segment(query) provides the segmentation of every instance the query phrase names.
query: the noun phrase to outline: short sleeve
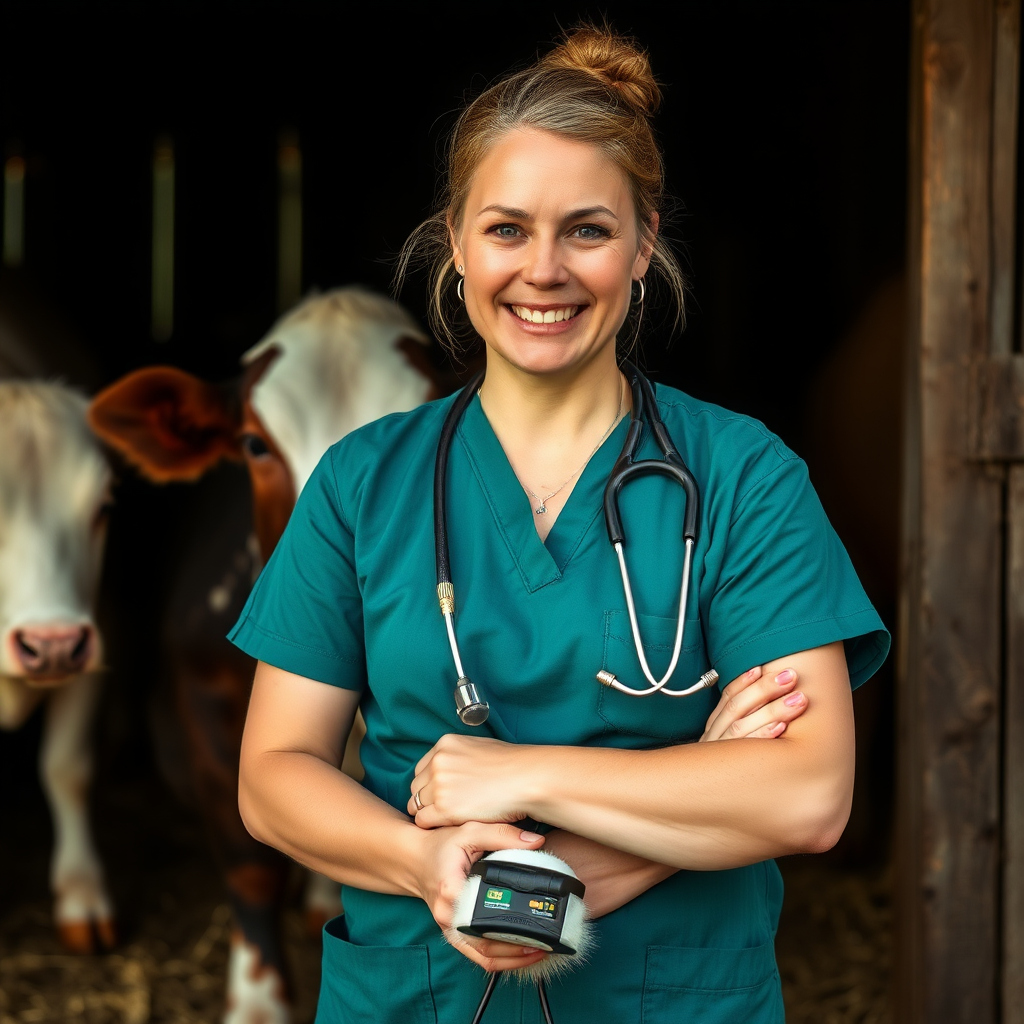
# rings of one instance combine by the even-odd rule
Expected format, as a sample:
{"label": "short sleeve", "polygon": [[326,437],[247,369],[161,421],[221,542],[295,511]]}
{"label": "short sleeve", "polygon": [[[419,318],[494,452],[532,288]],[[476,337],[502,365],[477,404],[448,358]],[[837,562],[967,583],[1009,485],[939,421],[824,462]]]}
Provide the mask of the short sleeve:
{"label": "short sleeve", "polygon": [[717,578],[705,616],[709,654],[724,684],[753,666],[843,639],[852,684],[855,688],[872,676],[886,658],[891,639],[864,591],[842,543],[829,523],[801,459],[792,456],[755,483],[736,503],[723,544],[715,543]]}
{"label": "short sleeve", "polygon": [[333,448],[324,455],[302,491],[282,537],[254,587],[240,617],[227,639],[254,658],[299,675],[352,690],[362,690],[366,681],[362,604],[354,560],[354,539],[337,489]]}

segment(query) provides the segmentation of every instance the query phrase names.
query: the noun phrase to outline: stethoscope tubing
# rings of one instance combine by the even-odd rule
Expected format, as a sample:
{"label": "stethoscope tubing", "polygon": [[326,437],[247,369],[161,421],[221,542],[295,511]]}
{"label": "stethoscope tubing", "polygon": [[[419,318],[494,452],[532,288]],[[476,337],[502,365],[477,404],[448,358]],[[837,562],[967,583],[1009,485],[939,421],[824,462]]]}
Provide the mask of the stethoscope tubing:
{"label": "stethoscope tubing", "polygon": [[[622,367],[632,391],[632,410],[625,443],[606,484],[603,500],[607,531],[618,560],[635,648],[643,674],[650,686],[639,690],[624,684],[604,668],[596,676],[601,683],[629,696],[641,697],[659,693],[673,697],[687,696],[713,684],[719,679],[714,669],[705,672],[697,683],[683,690],[670,690],[666,686],[676,669],[685,641],[686,614],[700,520],[700,494],[695,480],[686,466],[660,416],[652,384],[627,360]],[[672,659],[662,679],[656,679],[646,659],[624,551],[626,540],[619,509],[619,497],[623,486],[632,479],[650,475],[666,476],[683,487],[686,497],[683,526],[684,561]],[[468,725],[480,725],[488,718],[488,706],[464,671],[454,628],[455,599],[449,556],[447,512],[447,470],[449,451],[458,424],[485,379],[481,370],[455,398],[443,422],[436,454],[433,501],[437,595],[458,677],[455,690],[456,707],[461,720]],[[635,461],[645,419],[664,458]]]}

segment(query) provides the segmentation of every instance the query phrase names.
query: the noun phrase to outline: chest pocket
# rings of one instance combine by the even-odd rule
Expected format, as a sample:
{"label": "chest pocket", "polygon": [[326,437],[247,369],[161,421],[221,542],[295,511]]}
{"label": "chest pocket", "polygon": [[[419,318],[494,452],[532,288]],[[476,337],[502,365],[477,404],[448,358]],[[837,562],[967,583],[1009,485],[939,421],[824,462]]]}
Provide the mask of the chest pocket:
{"label": "chest pocket", "polygon": [[[717,703],[719,695],[717,688],[704,689],[688,697],[671,697],[658,693],[643,697],[633,697],[599,684],[596,688],[597,713],[614,731],[646,739],[653,745],[698,739],[703,732],[708,715]],[[604,614],[603,668],[615,674],[622,683],[640,691],[650,686],[640,666],[626,610],[606,610]],[[639,614],[638,621],[645,654],[652,673],[659,680],[670,662],[675,640],[677,619]],[[672,689],[684,689],[695,683],[709,667],[698,619],[687,619],[685,629],[684,644],[673,676],[666,686]]]}

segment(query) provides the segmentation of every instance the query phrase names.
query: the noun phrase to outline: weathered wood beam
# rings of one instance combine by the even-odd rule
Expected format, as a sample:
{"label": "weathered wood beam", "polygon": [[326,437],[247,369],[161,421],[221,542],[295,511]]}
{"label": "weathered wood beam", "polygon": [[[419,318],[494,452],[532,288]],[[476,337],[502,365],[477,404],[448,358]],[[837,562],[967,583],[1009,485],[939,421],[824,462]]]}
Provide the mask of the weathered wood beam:
{"label": "weathered wood beam", "polygon": [[1008,543],[1006,684],[1004,718],[1004,856],[1002,990],[1003,1024],[1024,1024],[1024,465],[1015,465],[1010,469],[1007,493],[1007,539]]}
{"label": "weathered wood beam", "polygon": [[977,360],[971,365],[971,413],[968,425],[970,450],[975,458],[992,461],[1024,461],[1024,355],[1005,353]]}
{"label": "weathered wood beam", "polygon": [[904,566],[899,694],[900,946],[896,1020],[908,1024],[998,1021],[1001,760],[1000,751],[1003,471],[976,460],[971,449],[972,365],[990,354],[991,168],[994,0],[914,0],[909,268],[913,284],[909,360],[915,371],[909,378],[904,507]]}

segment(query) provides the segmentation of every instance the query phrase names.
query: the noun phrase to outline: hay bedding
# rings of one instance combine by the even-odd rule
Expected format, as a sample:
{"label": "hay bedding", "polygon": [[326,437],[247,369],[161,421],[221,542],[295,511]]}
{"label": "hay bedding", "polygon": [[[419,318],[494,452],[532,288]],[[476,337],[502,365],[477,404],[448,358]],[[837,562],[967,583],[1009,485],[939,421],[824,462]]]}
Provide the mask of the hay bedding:
{"label": "hay bedding", "polygon": [[891,880],[887,872],[845,872],[811,857],[784,861],[781,865],[786,884],[786,899],[776,945],[789,1024],[891,1024],[893,1017],[890,1000],[892,937]]}
{"label": "hay bedding", "polygon": [[[157,898],[140,909],[126,944],[114,955],[72,957],[60,952],[50,926],[48,898],[39,893],[0,916],[0,1024],[214,1024],[221,1018],[230,921],[229,909],[217,900],[216,881],[201,849],[193,848],[176,860]],[[892,1024],[888,998],[891,921],[888,884],[883,876],[844,873],[806,858],[784,864],[788,898],[777,945],[789,1024]],[[296,1024],[308,1024],[315,1012],[318,944],[305,935],[297,909],[286,915],[286,935],[298,997]]]}

